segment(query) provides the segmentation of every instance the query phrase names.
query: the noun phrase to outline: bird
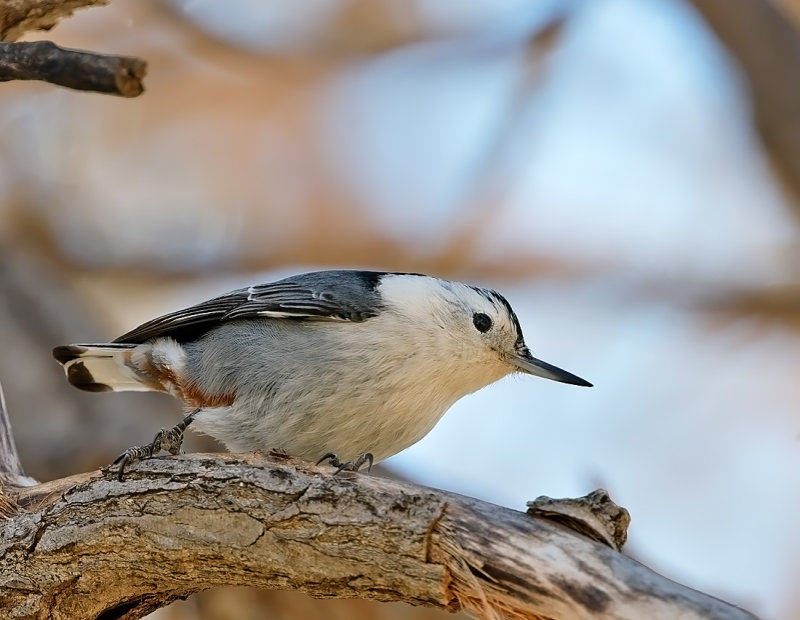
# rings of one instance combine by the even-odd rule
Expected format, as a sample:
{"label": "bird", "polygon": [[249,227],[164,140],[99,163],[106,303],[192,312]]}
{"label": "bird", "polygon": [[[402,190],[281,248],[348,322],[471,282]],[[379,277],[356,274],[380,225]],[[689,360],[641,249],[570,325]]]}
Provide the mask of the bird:
{"label": "bird", "polygon": [[232,452],[281,450],[296,457],[354,471],[394,455],[422,439],[456,401],[510,374],[523,373],[574,385],[592,387],[588,381],[534,357],[526,344],[518,318],[506,298],[494,290],[422,274],[341,269],[310,272],[237,290],[148,321],[108,343],[62,345],[53,349],[53,357],[62,364],[69,383],[88,392],[152,391],[169,393],[183,404],[186,417],[172,429],[161,429],[150,444],[128,448],[115,462],[121,480],[125,466],[164,450],[178,455],[187,426],[218,439]]}

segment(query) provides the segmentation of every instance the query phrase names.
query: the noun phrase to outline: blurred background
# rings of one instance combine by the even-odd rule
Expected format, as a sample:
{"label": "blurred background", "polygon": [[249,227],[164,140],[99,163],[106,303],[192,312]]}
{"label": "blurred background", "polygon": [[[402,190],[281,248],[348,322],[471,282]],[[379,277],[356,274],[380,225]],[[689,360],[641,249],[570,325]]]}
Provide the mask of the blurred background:
{"label": "blurred background", "polygon": [[[767,619],[799,617],[800,404],[800,11],[791,0],[506,0],[476,3],[443,0],[316,0],[310,1],[114,0],[109,7],[80,12],[45,35],[60,45],[142,57],[150,63],[145,95],[132,100],[74,92],[42,84],[3,84],[0,90],[0,371],[23,463],[30,474],[44,480],[98,467],[178,418],[177,402],[149,394],[85,394],[69,387],[49,351],[54,344],[111,339],[148,318],[243,285],[317,267],[356,267],[425,272],[501,289],[515,307],[533,353],[596,383],[591,391],[520,376],[502,381],[458,403],[424,441],[385,463],[384,475],[395,475],[520,509],[537,495],[578,496],[602,486],[633,514],[626,552],[670,578],[743,606]],[[356,601],[315,601],[301,594],[222,590],[204,593],[153,614],[160,620],[283,618],[434,619],[440,612]],[[195,435],[187,449],[220,449]]]}

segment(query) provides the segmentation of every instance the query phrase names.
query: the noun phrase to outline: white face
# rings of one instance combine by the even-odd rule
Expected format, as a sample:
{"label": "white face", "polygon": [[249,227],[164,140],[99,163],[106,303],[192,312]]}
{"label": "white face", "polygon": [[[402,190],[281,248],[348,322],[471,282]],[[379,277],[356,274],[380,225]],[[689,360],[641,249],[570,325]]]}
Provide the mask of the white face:
{"label": "white face", "polygon": [[525,350],[525,346],[520,326],[515,314],[506,300],[495,291],[473,287],[459,283],[448,283],[451,288],[451,305],[453,312],[453,319],[463,340],[472,344],[476,350],[476,357],[485,359],[485,361],[496,360],[509,365],[509,372],[517,370],[514,360]]}
{"label": "white face", "polygon": [[585,381],[556,367],[532,357],[524,341],[517,317],[504,297],[495,291],[424,276],[391,276],[384,279],[380,286],[382,298],[387,305],[417,328],[426,331],[439,352],[447,355],[453,362],[469,366],[472,372],[478,371],[477,365],[483,364],[487,375],[496,378],[512,372],[523,372],[558,381],[582,385],[590,385]]}
{"label": "white face", "polygon": [[512,372],[516,369],[511,361],[524,346],[518,323],[507,302],[496,292],[459,283],[421,276],[390,276],[381,283],[381,294],[388,306],[420,329],[424,329],[440,348],[455,359],[460,359],[470,363],[483,363],[502,364],[507,366],[506,372]]}

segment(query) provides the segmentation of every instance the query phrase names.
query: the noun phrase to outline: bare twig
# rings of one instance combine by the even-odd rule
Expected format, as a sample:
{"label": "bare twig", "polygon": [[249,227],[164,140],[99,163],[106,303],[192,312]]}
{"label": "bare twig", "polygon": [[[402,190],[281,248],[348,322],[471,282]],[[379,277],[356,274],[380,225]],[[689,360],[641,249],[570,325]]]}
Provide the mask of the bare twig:
{"label": "bare twig", "polygon": [[12,486],[25,487],[37,484],[36,480],[25,475],[18,454],[12,431],[2,386],[0,384],[0,490],[5,486]]}
{"label": "bare twig", "polygon": [[469,498],[368,475],[332,476],[330,472],[284,457],[256,455],[197,455],[149,460],[132,467],[124,482],[97,474],[83,474],[19,491],[15,499],[24,511],[0,524],[0,615],[21,618],[111,617],[133,619],[199,590],[222,585],[246,585],[266,588],[297,589],[322,597],[353,597],[431,605],[448,609],[472,608],[485,617],[530,618],[752,618],[748,613],[666,579],[620,553],[551,522]]}
{"label": "bare twig", "polygon": [[146,71],[146,63],[138,58],[97,54],[83,51],[62,48],[49,41],[0,43],[0,81],[19,80],[40,80],[74,89],[120,95],[124,97],[135,97],[143,92],[142,79]]}
{"label": "bare twig", "polygon": [[17,451],[13,436],[5,402],[2,386],[0,386],[0,477],[13,480],[15,478],[24,475]]}
{"label": "bare twig", "polygon": [[14,514],[16,510],[16,504],[10,491],[16,487],[31,486],[37,484],[37,481],[25,475],[19,458],[14,439],[3,392],[0,384],[0,518]]}

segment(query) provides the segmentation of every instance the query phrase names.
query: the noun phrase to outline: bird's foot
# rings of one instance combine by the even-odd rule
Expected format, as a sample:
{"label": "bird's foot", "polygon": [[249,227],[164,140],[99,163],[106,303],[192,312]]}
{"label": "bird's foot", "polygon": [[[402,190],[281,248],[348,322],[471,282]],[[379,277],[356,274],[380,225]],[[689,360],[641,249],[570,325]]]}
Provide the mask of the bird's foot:
{"label": "bird's foot", "polygon": [[341,464],[336,454],[332,452],[328,452],[322,457],[317,461],[316,465],[320,465],[328,460],[333,467],[339,467]]}
{"label": "bird's foot", "polygon": [[196,409],[186,416],[180,423],[169,429],[162,428],[155,436],[152,442],[143,446],[135,446],[128,449],[118,456],[108,468],[109,471],[116,467],[118,480],[122,482],[125,469],[130,464],[150,458],[162,451],[166,451],[173,455],[179,454],[183,440],[184,432],[200,409]]}
{"label": "bird's foot", "polygon": [[364,453],[357,457],[354,461],[350,461],[343,463],[340,461],[335,453],[329,452],[322,457],[317,463],[318,465],[328,461],[332,466],[338,469],[333,473],[335,475],[343,471],[359,471],[364,464],[367,464],[367,471],[370,472],[374,459],[372,453]]}

